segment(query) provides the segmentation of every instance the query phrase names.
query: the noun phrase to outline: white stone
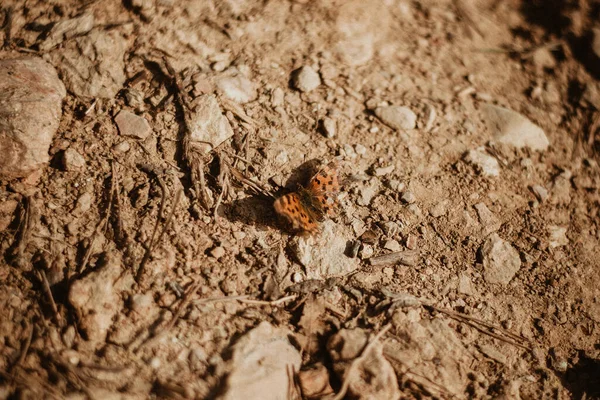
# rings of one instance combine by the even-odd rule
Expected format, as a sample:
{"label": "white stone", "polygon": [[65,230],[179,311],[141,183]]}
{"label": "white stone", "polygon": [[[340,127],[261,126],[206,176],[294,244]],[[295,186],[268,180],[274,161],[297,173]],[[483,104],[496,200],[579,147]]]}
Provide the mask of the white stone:
{"label": "white stone", "polygon": [[386,106],[384,107],[377,107],[375,110],[375,114],[383,123],[396,130],[408,130],[415,129],[416,125],[417,117],[413,111],[407,107],[399,106]]}
{"label": "white stone", "polygon": [[303,92],[308,92],[313,90],[317,88],[321,83],[321,79],[319,75],[312,67],[308,66],[304,66],[292,72],[292,82],[294,87],[299,90]]}
{"label": "white stone", "polygon": [[347,242],[352,239],[353,235],[345,230],[343,226],[337,225],[332,220],[326,220],[321,224],[320,231],[316,235],[296,236],[292,239],[291,248],[295,257],[306,269],[307,279],[324,279],[335,276],[343,276],[353,271],[358,268],[359,262],[358,258],[351,258],[346,256],[345,253]]}
{"label": "white stone", "polygon": [[211,94],[206,94],[200,96],[194,100],[194,107],[188,126],[190,130],[190,143],[201,153],[206,154],[219,145],[233,136],[233,131],[227,119],[223,114],[215,96]]}
{"label": "white stone", "polygon": [[545,150],[549,147],[550,143],[543,130],[528,119],[520,114],[512,110],[490,104],[486,104],[483,108],[484,114],[495,140],[513,147],[520,148],[526,147],[532,150],[537,150],[541,151]]}
{"label": "white stone", "polygon": [[496,158],[491,156],[486,153],[484,147],[480,147],[474,150],[470,150],[466,155],[465,160],[475,166],[480,174],[484,176],[489,176],[494,177],[499,176],[500,172],[500,166]]}
{"label": "white stone", "polygon": [[240,75],[229,77],[223,77],[216,82],[218,89],[229,99],[239,103],[244,104],[255,100],[258,96],[255,84],[248,79]]}

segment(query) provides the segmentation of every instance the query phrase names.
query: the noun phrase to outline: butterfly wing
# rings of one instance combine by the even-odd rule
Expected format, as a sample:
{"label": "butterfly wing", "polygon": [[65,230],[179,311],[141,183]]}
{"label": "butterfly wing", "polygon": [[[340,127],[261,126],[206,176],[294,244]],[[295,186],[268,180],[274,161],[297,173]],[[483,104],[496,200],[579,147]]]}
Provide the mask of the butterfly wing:
{"label": "butterfly wing", "polygon": [[332,216],[336,214],[338,203],[337,198],[340,188],[337,169],[337,164],[332,162],[319,169],[319,170],[311,179],[306,189],[309,191],[317,207],[322,211],[323,215]]}
{"label": "butterfly wing", "polygon": [[275,200],[274,204],[274,208],[277,213],[287,219],[292,224],[292,229],[310,232],[316,231],[318,227],[317,222],[313,216],[302,203],[300,196],[296,193],[290,193],[285,195],[284,195]]}

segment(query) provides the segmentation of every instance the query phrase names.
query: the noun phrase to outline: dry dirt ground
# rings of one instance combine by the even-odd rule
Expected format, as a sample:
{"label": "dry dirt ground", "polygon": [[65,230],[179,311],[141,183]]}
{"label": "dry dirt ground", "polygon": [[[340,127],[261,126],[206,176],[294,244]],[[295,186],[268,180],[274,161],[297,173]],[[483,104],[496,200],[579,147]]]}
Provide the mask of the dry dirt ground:
{"label": "dry dirt ground", "polygon": [[[49,162],[18,180],[5,171],[0,188],[1,285],[0,296],[0,398],[138,399],[151,398],[293,399],[300,398],[576,398],[600,398],[600,264],[599,260],[600,40],[600,5],[591,0],[521,1],[517,0],[199,1],[147,0],[65,1],[3,0],[0,60],[42,58],[55,69],[66,90],[47,153]],[[320,164],[335,160],[342,185],[337,216],[321,222],[319,233],[296,235],[273,210],[273,198],[303,185]],[[1,96],[2,137],[8,132],[6,107],[17,102],[6,92]]]}

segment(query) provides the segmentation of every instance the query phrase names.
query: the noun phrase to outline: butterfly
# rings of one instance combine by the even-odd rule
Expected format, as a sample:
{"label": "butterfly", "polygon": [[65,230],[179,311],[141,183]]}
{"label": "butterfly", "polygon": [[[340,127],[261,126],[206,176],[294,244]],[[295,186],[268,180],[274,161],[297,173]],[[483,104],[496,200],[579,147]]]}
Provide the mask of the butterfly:
{"label": "butterfly", "polygon": [[338,206],[337,197],[340,188],[337,170],[337,163],[334,161],[320,168],[316,174],[312,177],[306,187],[301,187],[296,191],[282,196],[275,200],[274,204],[274,208],[277,213],[282,216],[291,224],[294,231],[298,231],[312,233],[318,230],[318,222],[324,221],[325,217],[335,215]]}

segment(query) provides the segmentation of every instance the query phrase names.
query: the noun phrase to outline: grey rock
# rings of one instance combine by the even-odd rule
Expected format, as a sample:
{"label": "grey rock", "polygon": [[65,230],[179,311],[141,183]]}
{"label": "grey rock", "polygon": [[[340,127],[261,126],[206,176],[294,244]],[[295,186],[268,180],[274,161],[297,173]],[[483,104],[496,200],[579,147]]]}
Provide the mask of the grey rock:
{"label": "grey rock", "polygon": [[437,218],[446,215],[449,202],[449,200],[442,200],[434,205],[434,206],[430,208],[429,212],[432,217]]}
{"label": "grey rock", "polygon": [[227,119],[222,113],[220,106],[215,96],[210,94],[206,94],[201,96],[194,100],[194,108],[190,119],[187,123],[190,130],[189,141],[201,154],[206,154],[219,145],[233,136],[233,131]]}
{"label": "grey rock", "polygon": [[526,147],[532,150],[537,150],[541,151],[545,150],[549,147],[550,143],[543,130],[528,119],[520,114],[512,110],[490,104],[486,104],[483,108],[484,114],[489,127],[496,141],[513,147],[520,148]]}
{"label": "grey rock", "polygon": [[496,232],[489,236],[480,249],[483,267],[483,271],[484,279],[489,283],[507,285],[519,270],[521,266],[521,262],[518,251],[512,245],[501,238]]}
{"label": "grey rock", "polygon": [[121,135],[144,140],[150,136],[152,129],[150,125],[146,119],[131,112],[126,110],[121,110],[115,118],[115,122],[117,125]]}
{"label": "grey rock", "polygon": [[359,197],[356,204],[363,206],[368,206],[371,202],[374,197],[378,192],[378,184],[375,182],[367,185],[362,186],[359,190]]}
{"label": "grey rock", "polygon": [[350,258],[345,255],[346,248],[348,241],[352,239],[352,235],[345,231],[342,226],[336,225],[332,220],[327,220],[322,223],[320,233],[310,236],[295,236],[291,242],[291,248],[295,258],[306,268],[307,279],[327,279],[328,277],[341,276],[348,274],[358,268],[359,264],[357,258]]}
{"label": "grey rock", "polygon": [[240,75],[235,76],[227,76],[219,79],[216,83],[217,88],[228,98],[238,103],[243,104],[256,100],[258,95],[256,87],[254,83],[248,79]]}
{"label": "grey rock", "polygon": [[92,193],[88,192],[84,192],[77,200],[75,206],[73,210],[73,214],[77,216],[80,216],[88,211],[91,207],[93,197]]}
{"label": "grey rock", "polygon": [[64,41],[73,37],[82,35],[93,29],[95,20],[93,13],[87,12],[74,18],[63,20],[56,23],[52,26],[44,41],[39,46],[40,51],[47,51],[55,47]]}
{"label": "grey rock", "polygon": [[226,379],[224,389],[218,399],[223,400],[243,399],[247,400],[280,399],[287,399],[291,389],[289,375],[290,368],[298,372],[301,364],[301,357],[299,352],[289,341],[290,332],[284,329],[276,328],[264,320],[256,327],[240,338],[232,348],[231,371]]}
{"label": "grey rock", "polygon": [[385,124],[394,129],[399,130],[408,130],[415,129],[416,125],[417,117],[413,111],[407,107],[399,106],[386,106],[382,107],[377,107],[374,112],[377,117]]}
{"label": "grey rock", "polygon": [[319,75],[312,67],[308,66],[304,66],[292,72],[292,83],[295,88],[303,92],[309,92],[317,88],[321,83],[321,79]]}
{"label": "grey rock", "polygon": [[486,153],[484,147],[479,148],[474,150],[470,150],[465,157],[465,161],[469,162],[475,166],[480,174],[484,176],[489,176],[494,177],[499,176],[500,172],[500,167],[497,159],[491,156]]}
{"label": "grey rock", "polygon": [[76,38],[68,43],[63,47],[48,53],[52,63],[60,69],[63,80],[69,91],[82,98],[99,98],[112,99],[123,86],[126,79],[124,71],[124,58],[127,47],[125,39],[115,30],[107,30],[103,29],[92,30],[88,35]]}
{"label": "grey rock", "polygon": [[72,148],[69,148],[64,151],[62,158],[62,163],[64,170],[69,171],[78,171],[82,169],[85,165],[85,160],[81,154]]}
{"label": "grey rock", "polygon": [[48,151],[54,135],[58,128],[62,112],[62,101],[66,95],[66,91],[55,70],[52,66],[40,58],[34,57],[10,59],[0,61],[0,126],[2,130],[0,137],[0,179],[11,179],[24,177],[39,169],[49,161]]}

